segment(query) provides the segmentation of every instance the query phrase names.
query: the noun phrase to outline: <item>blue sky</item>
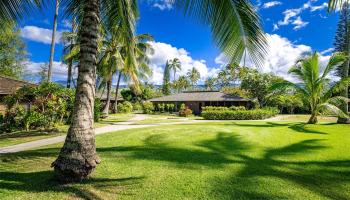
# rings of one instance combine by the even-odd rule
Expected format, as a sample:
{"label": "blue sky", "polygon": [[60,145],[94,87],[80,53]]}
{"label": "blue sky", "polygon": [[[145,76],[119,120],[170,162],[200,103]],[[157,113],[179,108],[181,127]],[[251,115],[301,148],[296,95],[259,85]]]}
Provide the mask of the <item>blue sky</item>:
{"label": "blue sky", "polygon": [[[266,62],[261,71],[270,72],[289,78],[287,74],[288,69],[300,55],[306,52],[315,51],[323,52],[321,60],[326,62],[332,47],[339,13],[327,14],[327,0],[255,0],[252,1],[261,17],[265,33],[266,32],[270,47]],[[190,68],[194,66],[202,73],[202,80],[209,76],[215,75],[225,61],[224,57],[212,41],[210,29],[194,20],[186,17],[175,9],[169,0],[140,0],[139,6],[141,16],[137,26],[137,33],[149,33],[154,36],[155,40],[152,44],[155,50],[155,54],[150,56],[152,68],[154,73],[150,80],[157,84],[161,82],[163,67],[167,59],[179,57],[183,65],[183,69],[179,74],[184,74]],[[23,20],[20,24],[22,35],[27,45],[29,54],[28,72],[35,74],[43,63],[48,62],[51,36],[53,6],[46,8],[43,12],[35,13]],[[61,62],[62,46],[58,39],[57,41],[55,59],[54,80],[65,80],[66,67]],[[69,20],[63,19],[61,9],[58,28],[59,33],[70,29]]]}

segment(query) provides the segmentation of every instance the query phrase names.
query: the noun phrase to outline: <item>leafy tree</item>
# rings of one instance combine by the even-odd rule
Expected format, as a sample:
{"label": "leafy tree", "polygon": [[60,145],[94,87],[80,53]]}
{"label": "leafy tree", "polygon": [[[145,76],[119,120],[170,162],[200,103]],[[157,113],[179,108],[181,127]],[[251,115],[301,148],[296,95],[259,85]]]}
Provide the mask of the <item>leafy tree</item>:
{"label": "leafy tree", "polygon": [[40,78],[40,82],[43,83],[41,82],[46,82],[47,80],[48,69],[48,65],[49,64],[45,63],[41,65],[40,68],[39,74],[38,74]]}
{"label": "leafy tree", "polygon": [[170,93],[170,66],[169,61],[167,61],[164,69],[163,80],[162,91],[164,95],[169,95]]}
{"label": "leafy tree", "polygon": [[[344,3],[344,4],[341,11],[340,18],[337,28],[334,45],[336,53],[337,52],[344,52],[346,55],[350,56],[350,10],[349,5],[348,3]],[[341,64],[337,69],[337,73],[339,77],[344,78],[349,77],[350,73],[349,67],[350,63],[349,56],[342,66]],[[349,84],[341,93],[342,96],[348,98],[349,96]],[[341,107],[343,112],[348,113],[349,108],[347,102],[345,102]],[[350,119],[348,118],[343,118],[339,117],[338,120],[339,123],[350,123]]]}
{"label": "leafy tree", "polygon": [[244,74],[241,78],[241,89],[248,91],[252,96],[253,98],[257,98],[259,102],[260,105],[263,106],[266,104],[266,97],[267,97],[269,93],[269,89],[273,83],[281,80],[281,78],[267,73],[261,73],[254,69],[251,69],[246,71],[245,76]]}
{"label": "leafy tree", "polygon": [[315,52],[312,56],[305,58],[301,60],[293,67],[289,71],[289,73],[295,76],[301,82],[297,83],[293,83],[288,81],[281,81],[274,84],[271,88],[272,90],[279,89],[283,90],[284,89],[291,88],[295,89],[298,94],[300,94],[304,101],[308,103],[311,111],[311,116],[308,123],[313,124],[317,123],[317,116],[321,113],[326,112],[330,112],[339,116],[339,115],[344,117],[348,116],[338,108],[341,104],[348,101],[350,99],[340,96],[335,96],[335,94],[342,90],[349,83],[350,79],[349,77],[341,79],[341,80],[332,86],[330,85],[330,81],[327,76],[338,67],[343,64],[346,60],[345,56],[341,54],[334,54],[330,59],[323,73],[320,73],[320,69],[319,65],[318,54]]}
{"label": "leafy tree", "polygon": [[173,70],[174,74],[173,79],[175,82],[176,78],[176,72],[179,70],[181,70],[181,63],[179,59],[178,58],[174,58],[172,61],[171,59],[169,63],[170,67],[169,65],[170,70]]}
{"label": "leafy tree", "polygon": [[226,88],[222,88],[221,91],[227,94],[233,95],[233,96],[245,98],[251,98],[252,95],[247,91],[243,89],[235,87],[224,87]]}
{"label": "leafy tree", "polygon": [[25,45],[21,38],[20,33],[20,29],[17,28],[14,22],[8,21],[0,21],[0,25],[2,30],[0,32],[0,74],[12,77],[18,78],[22,75],[24,67],[23,63],[27,58],[27,53],[25,49]]}
{"label": "leafy tree", "polygon": [[286,94],[282,94],[278,95],[274,94],[275,95],[271,95],[268,99],[268,105],[273,107],[277,107],[280,109],[280,113],[283,113],[283,110],[286,108],[289,114],[293,114],[296,107],[297,108],[301,108],[303,107],[303,103],[302,98],[298,95]]}
{"label": "leafy tree", "polygon": [[187,76],[191,83],[192,88],[194,88],[194,86],[196,86],[198,81],[200,78],[200,72],[194,67],[187,72]]}

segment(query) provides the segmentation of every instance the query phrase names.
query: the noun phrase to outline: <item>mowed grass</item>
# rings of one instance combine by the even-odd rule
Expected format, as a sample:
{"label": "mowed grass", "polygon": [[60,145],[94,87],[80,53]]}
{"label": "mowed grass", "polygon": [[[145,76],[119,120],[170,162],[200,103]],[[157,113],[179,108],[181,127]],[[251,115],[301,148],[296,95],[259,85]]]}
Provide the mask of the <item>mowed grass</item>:
{"label": "mowed grass", "polygon": [[97,136],[97,149],[102,161],[90,179],[79,184],[73,184],[61,186],[54,181],[50,165],[57,155],[59,148],[62,144],[47,147],[42,149],[0,156],[0,199],[350,199],[350,126],[333,124],[306,125],[301,123],[291,122],[252,122],[241,121],[237,122],[189,124],[185,125],[171,125],[140,129],[129,130]]}
{"label": "mowed grass", "polygon": [[[44,139],[58,136],[66,134],[68,130],[69,126],[67,125],[59,125],[58,127],[57,125],[58,132],[49,132],[40,130],[24,131],[18,131],[10,133],[1,133],[0,136],[0,147],[4,147],[18,144],[28,142]],[[115,123],[127,121],[133,117],[135,116],[132,114],[111,114],[107,119],[103,119],[98,122],[94,124],[96,129],[97,128],[110,125],[111,125]]]}

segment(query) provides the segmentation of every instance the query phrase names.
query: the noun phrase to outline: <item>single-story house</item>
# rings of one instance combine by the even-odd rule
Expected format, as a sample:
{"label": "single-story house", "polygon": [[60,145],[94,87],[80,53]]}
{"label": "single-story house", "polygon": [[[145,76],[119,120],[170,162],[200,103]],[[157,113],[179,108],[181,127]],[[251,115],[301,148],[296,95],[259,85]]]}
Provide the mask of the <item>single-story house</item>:
{"label": "single-story house", "polygon": [[192,110],[194,114],[200,114],[202,110],[202,107],[209,106],[220,106],[224,107],[239,106],[243,106],[247,108],[252,108],[252,99],[248,99],[232,95],[217,91],[188,91],[177,94],[170,95],[152,99],[148,100],[155,104],[159,104],[162,103],[167,104],[171,103],[176,105],[178,108],[182,104],[184,104]]}
{"label": "single-story house", "polygon": [[8,95],[13,94],[20,88],[24,86],[30,86],[34,87],[38,85],[26,81],[20,80],[14,78],[1,75],[0,76],[0,114],[5,112],[6,110],[6,106],[3,102],[3,98]]}

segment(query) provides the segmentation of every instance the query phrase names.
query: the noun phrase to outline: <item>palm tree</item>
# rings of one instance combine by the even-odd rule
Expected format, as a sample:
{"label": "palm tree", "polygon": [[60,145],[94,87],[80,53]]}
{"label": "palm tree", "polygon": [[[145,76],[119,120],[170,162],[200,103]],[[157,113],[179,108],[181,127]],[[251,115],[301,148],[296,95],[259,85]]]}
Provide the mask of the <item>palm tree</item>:
{"label": "palm tree", "polygon": [[51,80],[53,64],[54,54],[56,41],[57,23],[58,14],[59,8],[60,0],[56,0],[55,3],[55,11],[53,25],[51,45],[50,51],[50,55],[48,71],[48,76],[47,80],[50,82]]}
{"label": "palm tree", "polygon": [[73,63],[78,61],[79,57],[79,44],[78,46],[77,41],[76,26],[75,19],[73,19],[72,22],[72,28],[71,32],[64,32],[62,33],[62,37],[61,39],[64,46],[63,51],[63,61],[68,64],[67,77],[67,83],[66,87],[71,89],[71,85],[73,77]]}
{"label": "palm tree", "polygon": [[118,69],[117,82],[115,98],[115,105],[112,112],[117,113],[117,106],[119,91],[120,82],[122,77],[125,79],[123,80],[127,82],[131,81],[136,92],[139,92],[139,85],[140,79],[147,79],[151,76],[152,72],[148,65],[149,61],[148,54],[153,54],[154,50],[148,42],[149,41],[153,41],[153,37],[148,34],[141,34],[134,37],[132,41],[125,41],[120,51],[123,58],[123,64]]}
{"label": "palm tree", "polygon": [[211,91],[215,89],[215,86],[216,78],[212,77],[208,77],[205,81],[205,86],[206,90],[210,90]]}
{"label": "palm tree", "polygon": [[187,77],[185,76],[179,76],[178,80],[174,81],[173,83],[173,87],[179,94],[182,91],[187,89],[190,85],[190,83]]}
{"label": "palm tree", "polygon": [[337,9],[338,8],[342,7],[344,4],[345,3],[349,3],[349,0],[329,0],[328,7],[329,11],[333,11]]}
{"label": "palm tree", "polygon": [[176,73],[179,69],[180,72],[181,68],[181,63],[179,59],[178,58],[174,58],[174,59],[169,61],[169,66],[170,70],[173,70],[174,74],[173,79],[175,82],[176,78]]}
{"label": "palm tree", "polygon": [[322,74],[320,74],[319,62],[317,53],[315,53],[311,56],[297,62],[296,66],[292,67],[289,71],[289,73],[295,76],[300,82],[298,83],[294,83],[286,81],[279,82],[274,84],[271,88],[273,90],[279,89],[280,90],[288,88],[292,88],[296,90],[302,97],[304,101],[308,103],[311,111],[311,116],[308,122],[309,124],[313,124],[317,123],[317,116],[323,112],[329,112],[341,116],[345,117],[347,116],[342,110],[338,108],[341,104],[348,101],[348,98],[340,96],[334,96],[345,87],[350,80],[349,76],[348,78],[342,79],[331,87],[330,80],[327,76],[346,61],[346,57],[342,54],[335,54],[331,57],[327,66]]}
{"label": "palm tree", "polygon": [[200,78],[200,72],[194,67],[187,72],[187,76],[191,83],[192,89],[194,89],[194,86],[197,85],[197,82]]}
{"label": "palm tree", "polygon": [[[349,71],[350,59],[349,61],[350,49],[350,19],[349,4],[345,2],[341,10],[340,19],[338,23],[336,35],[334,45],[336,53],[337,52],[342,52],[349,56],[348,57],[347,61],[342,65],[337,68],[337,75],[340,77],[345,78],[349,76],[350,75]],[[348,118],[342,118],[338,117],[338,123],[350,124],[350,119]],[[345,97],[349,98],[349,87],[347,87],[340,93]],[[343,112],[348,113],[348,103],[344,103],[342,107]]]}
{"label": "palm tree", "polygon": [[[65,0],[67,13],[75,15],[79,21],[80,26],[79,33],[79,37],[80,55],[78,65],[78,77],[74,111],[72,117],[72,121],[66,139],[65,143],[56,161],[52,164],[58,178],[62,181],[80,181],[88,176],[94,169],[100,161],[96,153],[93,123],[93,109],[95,93],[97,58],[97,46],[99,34],[98,29],[101,20],[111,26],[118,25],[122,27],[122,30],[129,32],[129,37],[134,37],[135,21],[138,15],[137,8],[137,0]],[[265,36],[261,28],[260,20],[254,8],[248,0],[241,0],[237,1],[227,0],[216,1],[210,0],[195,1],[189,0],[176,0],[175,6],[181,10],[187,15],[197,19],[204,24],[211,28],[214,40],[222,51],[233,61],[239,62],[244,52],[247,52],[251,58],[257,65],[261,65],[266,54],[266,50],[267,44]],[[20,18],[28,9],[27,5],[32,5],[32,1],[40,5],[41,0],[12,0],[0,5],[0,20]]]}

